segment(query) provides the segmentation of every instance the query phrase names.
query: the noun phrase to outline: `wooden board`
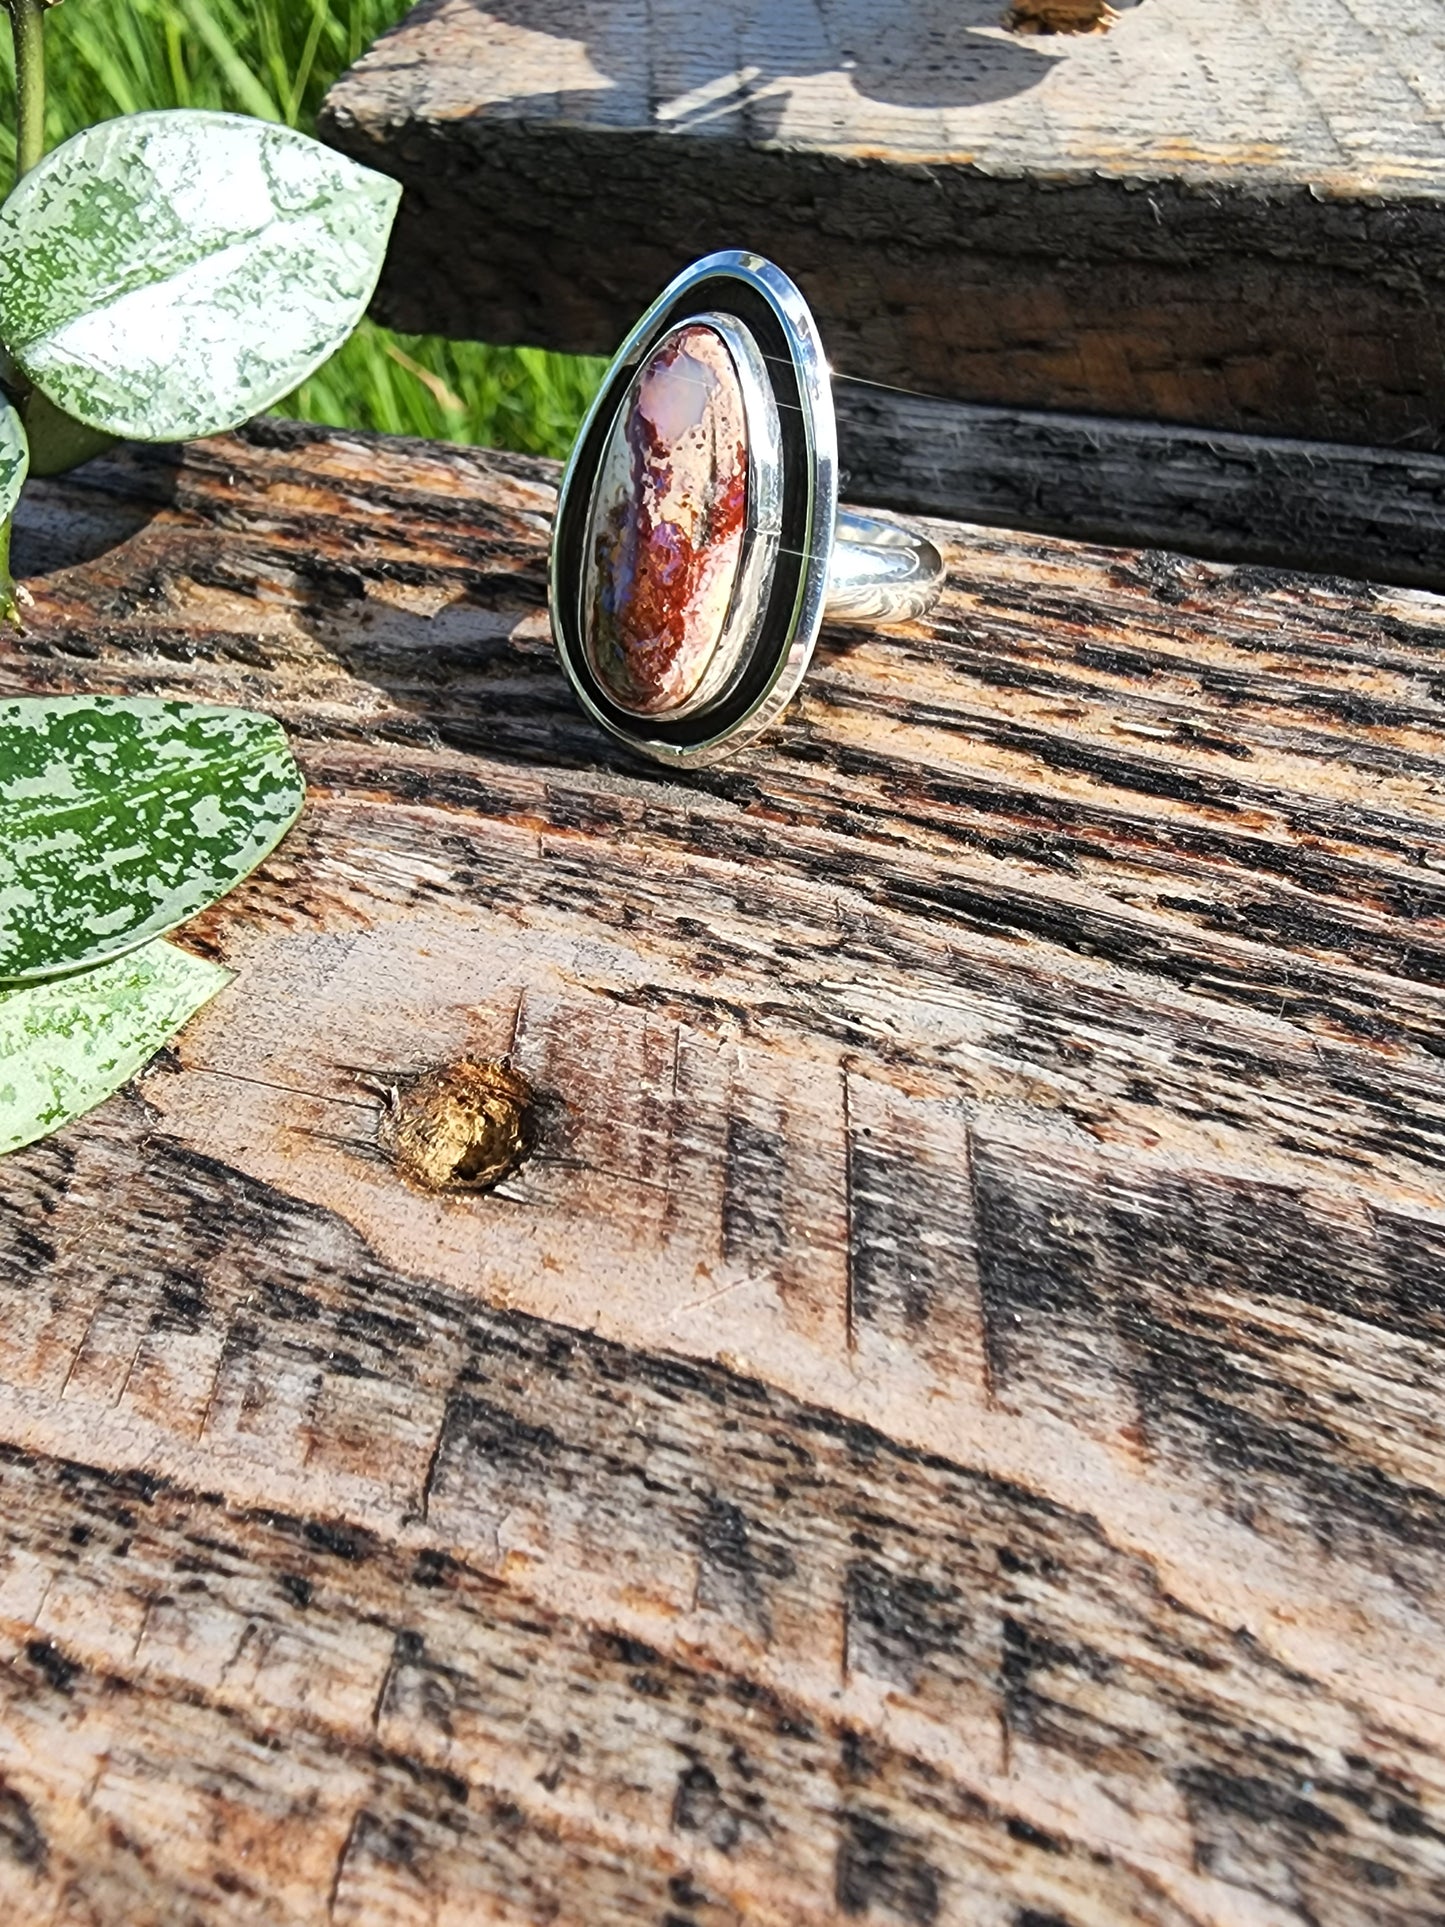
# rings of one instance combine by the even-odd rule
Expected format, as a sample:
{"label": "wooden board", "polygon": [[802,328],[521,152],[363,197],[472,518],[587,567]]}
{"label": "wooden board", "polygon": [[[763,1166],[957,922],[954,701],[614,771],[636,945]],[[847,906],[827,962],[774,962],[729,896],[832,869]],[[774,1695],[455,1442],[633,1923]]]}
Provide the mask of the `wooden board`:
{"label": "wooden board", "polygon": [[1139,0],[1103,34],[1041,36],[1009,32],[1000,0],[713,0],[427,0],[333,89],[322,123],[329,139],[407,186],[378,313],[398,327],[608,354],[674,271],[716,246],[750,246],[780,261],[815,305],[839,371],[948,398],[1422,449],[1445,448],[1445,50],[1436,0]]}
{"label": "wooden board", "polygon": [[834,385],[845,486],[855,501],[1014,528],[1026,528],[1095,540],[1152,544],[1236,562],[1258,562],[1445,588],[1445,455],[1237,434],[1218,430],[945,401],[844,379]]}
{"label": "wooden board", "polygon": [[[682,782],[626,759],[574,710],[545,636],[544,555],[555,470],[529,460],[270,425],[187,451],[119,454],[28,494],[18,552],[37,596],[30,632],[0,642],[0,687],[162,693],[265,705],[288,723],[312,786],[304,819],[261,873],[185,937],[239,976],[147,1074],[92,1117],[0,1164],[0,1911],[6,1922],[723,1923],[1420,1927],[1445,1909],[1445,1293],[1445,687],[1445,600],[938,523],[952,577],[936,619],[888,634],[832,635],[785,725],[744,757]],[[435,1194],[407,1180],[382,1149],[420,1074],[505,1054],[536,1088],[531,1158],[490,1195]]]}

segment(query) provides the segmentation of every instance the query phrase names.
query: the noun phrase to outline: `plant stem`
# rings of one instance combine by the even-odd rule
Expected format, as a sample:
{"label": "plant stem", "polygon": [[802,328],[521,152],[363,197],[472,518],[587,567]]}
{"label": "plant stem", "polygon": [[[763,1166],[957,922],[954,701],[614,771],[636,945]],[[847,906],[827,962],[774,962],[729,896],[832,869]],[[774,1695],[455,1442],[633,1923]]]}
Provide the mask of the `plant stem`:
{"label": "plant stem", "polygon": [[10,571],[10,551],[12,520],[7,517],[0,527],[0,621],[18,630],[23,630],[24,625],[17,588]]}
{"label": "plant stem", "polygon": [[43,16],[46,0],[4,0],[9,9],[14,43],[17,99],[16,179],[29,171],[44,155],[45,82],[43,36]]}

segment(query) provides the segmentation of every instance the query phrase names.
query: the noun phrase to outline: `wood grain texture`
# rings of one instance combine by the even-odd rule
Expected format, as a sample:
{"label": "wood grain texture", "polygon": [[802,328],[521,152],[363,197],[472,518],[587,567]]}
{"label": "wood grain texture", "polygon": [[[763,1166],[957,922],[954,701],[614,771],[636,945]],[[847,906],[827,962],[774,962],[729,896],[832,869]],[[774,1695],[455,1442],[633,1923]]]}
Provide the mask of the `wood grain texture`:
{"label": "wood grain texture", "polygon": [[1161,545],[1200,556],[1280,565],[1437,588],[1445,585],[1445,455],[1247,435],[1167,424],[952,402],[843,379],[834,387],[845,487],[854,500],[890,508],[1096,540]]}
{"label": "wood grain texture", "polygon": [[700,8],[681,0],[427,0],[333,89],[322,121],[327,139],[403,181],[406,190],[378,310],[393,326],[609,354],[672,274],[710,248],[748,246],[777,259],[805,290],[839,371],[948,398],[1421,449],[1445,448],[1445,337],[1442,333],[1445,49],[1433,0],[1138,0],[1103,34],[1044,36],[1008,32],[997,0],[727,0]]}
{"label": "wood grain texture", "polygon": [[[680,781],[629,761],[573,708],[545,637],[544,552],[555,470],[535,461],[270,425],[185,451],[118,454],[30,494],[17,550],[37,599],[30,633],[0,644],[4,690],[122,690],[259,704],[286,720],[311,784],[307,813],[273,860],[184,939],[240,975],[150,1072],[96,1115],[0,1164],[0,1896],[14,1922],[351,1921],[960,1923],[962,1927],[1429,1922],[1445,1909],[1445,1446],[1438,1387],[1445,1314],[1441,600],[1428,594],[935,523],[952,571],[937,617],[887,634],[831,635],[784,725],[744,757]],[[507,1057],[537,1095],[532,1155],[489,1195],[426,1192],[387,1158],[389,1093],[452,1064]]]}

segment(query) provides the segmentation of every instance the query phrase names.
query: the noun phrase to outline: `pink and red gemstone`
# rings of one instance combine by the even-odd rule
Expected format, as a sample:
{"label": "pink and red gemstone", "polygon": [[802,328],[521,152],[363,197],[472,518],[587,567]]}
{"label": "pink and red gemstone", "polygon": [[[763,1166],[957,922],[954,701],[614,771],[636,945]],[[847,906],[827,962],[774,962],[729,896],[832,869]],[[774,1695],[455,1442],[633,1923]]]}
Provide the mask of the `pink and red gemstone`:
{"label": "pink and red gemstone", "polygon": [[588,543],[589,576],[584,589],[585,648],[588,662],[608,696],[628,713],[658,717],[680,707],[697,693],[724,632],[741,560],[748,504],[748,438],[743,391],[728,348],[715,329],[694,321],[668,335],[637,374],[601,458]]}

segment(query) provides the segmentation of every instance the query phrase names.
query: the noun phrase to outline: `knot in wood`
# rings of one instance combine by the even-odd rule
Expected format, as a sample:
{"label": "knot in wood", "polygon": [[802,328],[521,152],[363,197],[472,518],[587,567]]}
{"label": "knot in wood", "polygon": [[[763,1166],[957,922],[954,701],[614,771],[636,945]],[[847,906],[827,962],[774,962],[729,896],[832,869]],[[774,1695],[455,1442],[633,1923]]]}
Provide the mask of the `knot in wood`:
{"label": "knot in wood", "polygon": [[1114,8],[1105,0],[1017,0],[1006,14],[1004,24],[1010,31],[1039,34],[1080,33],[1108,30],[1117,16]]}
{"label": "knot in wood", "polygon": [[378,1125],[377,1142],[406,1179],[431,1192],[478,1192],[490,1189],[519,1166],[533,1147],[535,1092],[525,1076],[501,1063],[480,1060],[464,1060],[421,1075],[405,1086],[392,1088],[391,1100]]}

